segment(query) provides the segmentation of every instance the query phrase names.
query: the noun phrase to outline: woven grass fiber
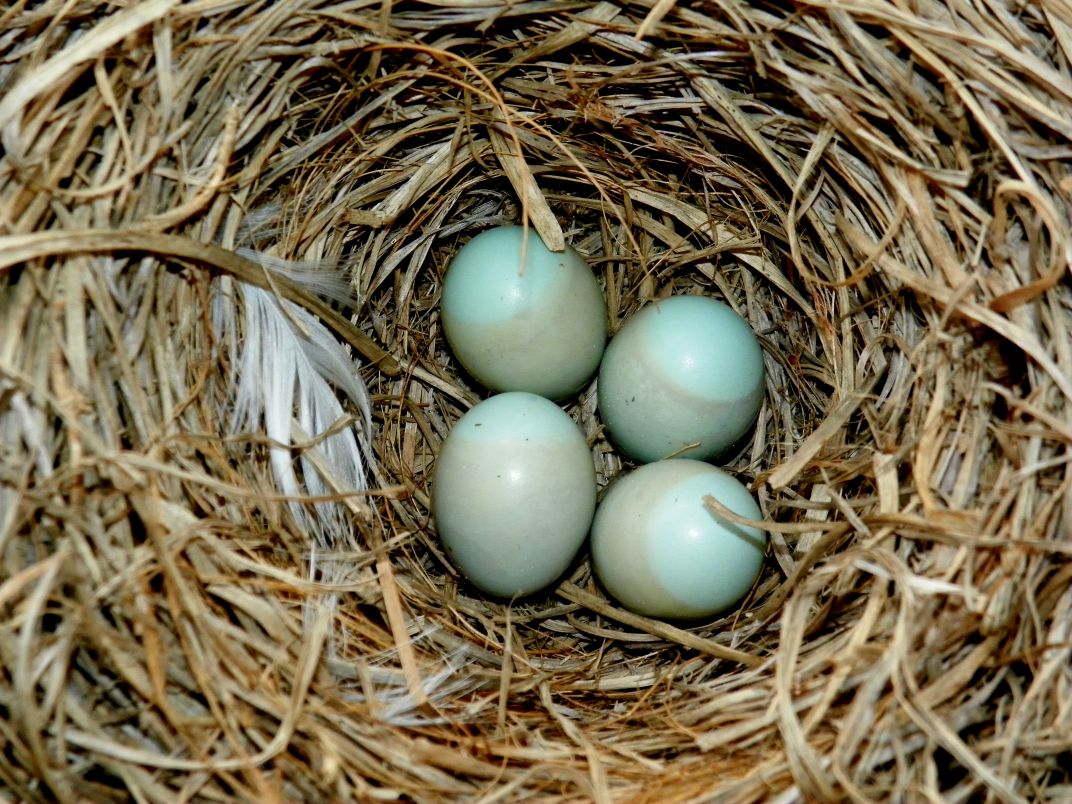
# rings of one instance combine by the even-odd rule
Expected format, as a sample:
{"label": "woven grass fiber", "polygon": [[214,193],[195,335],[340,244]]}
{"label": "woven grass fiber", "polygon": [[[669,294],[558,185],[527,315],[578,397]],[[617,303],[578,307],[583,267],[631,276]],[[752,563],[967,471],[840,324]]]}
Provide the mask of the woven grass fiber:
{"label": "woven grass fiber", "polygon": [[[194,0],[12,0],[0,15],[0,800],[45,801],[1038,802],[1072,802],[1072,286],[1072,6],[1065,0],[731,0],[579,3],[572,0]],[[428,510],[430,466],[449,428],[484,392],[459,373],[440,332],[437,298],[449,256],[484,227],[525,217],[550,245],[565,240],[586,255],[605,288],[613,327],[653,297],[696,292],[727,300],[760,334],[768,370],[767,398],[754,435],[728,465],[756,493],[772,540],[763,576],[740,608],[708,623],[664,623],[628,614],[604,596],[583,556],[549,592],[511,605],[475,593],[442,556]],[[565,405],[590,437],[601,486],[627,467],[601,433],[593,384]]]}

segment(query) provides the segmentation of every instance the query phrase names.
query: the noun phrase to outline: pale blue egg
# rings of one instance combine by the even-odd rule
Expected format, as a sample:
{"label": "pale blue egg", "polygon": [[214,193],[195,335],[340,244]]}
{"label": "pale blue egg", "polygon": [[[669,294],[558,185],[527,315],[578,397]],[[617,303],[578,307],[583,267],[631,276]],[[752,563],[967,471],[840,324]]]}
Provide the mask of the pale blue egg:
{"label": "pale blue egg", "polygon": [[458,421],[440,447],[432,481],[432,507],[439,537],[458,569],[478,588],[501,597],[530,594],[549,585],[565,571],[586,538],[595,509],[596,481],[593,457],[579,426],[559,407],[544,397],[522,391],[499,394],[475,406]]}
{"label": "pale blue egg", "polygon": [[723,302],[701,296],[677,296],[655,301],[625,321],[607,348],[600,367],[597,389],[599,411],[612,441],[625,453],[646,463],[671,456],[705,459],[717,456],[738,441],[753,425],[764,399],[765,377],[762,348],[748,323]]}
{"label": "pale blue egg", "polygon": [[606,590],[623,605],[636,613],[659,618],[697,618],[718,614],[739,601],[753,586],[762,568],[767,541],[767,533],[757,528],[734,524],[711,513],[703,501],[708,494],[739,516],[752,520],[761,519],[759,508],[749,491],[728,472],[701,461],[674,459],[644,465],[614,481],[598,506],[592,527],[591,546],[593,569]]}
{"label": "pale blue egg", "polygon": [[[598,282],[583,258],[569,246],[562,254],[549,251],[535,231],[529,228],[527,239],[521,226],[504,226],[485,231],[468,242],[452,259],[444,280],[441,302],[441,318],[446,338],[456,359],[478,382],[495,391],[527,391],[556,400],[576,392],[592,377],[599,363],[607,339],[607,316],[605,302]],[[525,263],[520,263],[524,243]]]}

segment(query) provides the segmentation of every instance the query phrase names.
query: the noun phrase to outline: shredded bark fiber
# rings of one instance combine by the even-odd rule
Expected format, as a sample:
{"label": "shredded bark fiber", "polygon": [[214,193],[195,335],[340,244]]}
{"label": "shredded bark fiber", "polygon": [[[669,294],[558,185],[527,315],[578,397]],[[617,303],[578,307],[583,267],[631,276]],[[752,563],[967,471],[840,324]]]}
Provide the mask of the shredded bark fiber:
{"label": "shredded bark fiber", "polygon": [[[0,15],[0,790],[16,801],[125,801],[1066,802],[1072,799],[1072,203],[1072,6],[1065,0],[709,0],[695,3],[466,0],[451,2],[15,0]],[[428,512],[430,466],[450,425],[484,393],[456,369],[440,332],[437,295],[450,254],[485,226],[525,216],[549,243],[569,242],[589,258],[606,290],[613,327],[652,298],[691,291],[727,300],[761,334],[769,394],[752,440],[728,465],[757,494],[772,540],[765,574],[739,610],[703,624],[666,624],[626,613],[602,594],[583,555],[555,589],[512,606],[474,593],[442,556]],[[238,312],[272,297],[286,299],[294,327],[326,326],[360,363],[371,419],[344,393],[333,431],[364,439],[367,492],[335,483],[318,446],[330,420],[282,445],[254,426],[234,431],[236,366],[245,340]],[[602,435],[590,386],[566,407],[588,433],[603,485],[626,466]],[[305,457],[295,478],[320,501],[306,506],[278,484],[274,456]],[[356,301],[318,291],[309,270],[343,269]]]}

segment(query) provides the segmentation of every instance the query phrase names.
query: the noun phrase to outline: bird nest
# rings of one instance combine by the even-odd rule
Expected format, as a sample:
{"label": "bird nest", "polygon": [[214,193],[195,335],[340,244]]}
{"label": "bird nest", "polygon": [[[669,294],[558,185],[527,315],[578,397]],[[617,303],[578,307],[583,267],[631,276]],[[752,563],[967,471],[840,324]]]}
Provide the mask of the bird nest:
{"label": "bird nest", "polygon": [[[1072,796],[1072,606],[1069,529],[1072,524],[1072,244],[1072,9],[1061,3],[868,0],[657,2],[296,0],[292,2],[25,0],[0,12],[0,785],[19,801],[286,801],[1068,801]],[[449,427],[485,393],[462,375],[445,346],[437,310],[444,267],[458,247],[490,224],[521,221],[586,255],[606,291],[612,330],[648,300],[692,292],[723,299],[750,322],[765,349],[768,391],[756,430],[727,465],[757,496],[771,540],[765,571],[739,609],[705,623],[667,623],[628,613],[602,594],[583,555],[547,593],[511,603],[479,595],[444,559],[429,512],[429,472]],[[589,437],[601,487],[628,466],[604,438],[591,386],[563,404]]]}

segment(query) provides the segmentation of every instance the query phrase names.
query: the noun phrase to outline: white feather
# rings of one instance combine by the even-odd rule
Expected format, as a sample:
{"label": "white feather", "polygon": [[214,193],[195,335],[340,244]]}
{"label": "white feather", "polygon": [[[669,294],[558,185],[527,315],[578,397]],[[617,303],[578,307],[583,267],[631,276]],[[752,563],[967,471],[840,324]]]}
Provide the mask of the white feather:
{"label": "white feather", "polygon": [[[308,535],[309,579],[330,585],[349,583],[360,562],[355,560],[362,549],[348,506],[338,502],[302,502],[300,497],[368,489],[367,469],[372,458],[370,401],[357,364],[330,331],[304,309],[269,292],[232,279],[220,279],[213,300],[213,320],[222,351],[231,368],[228,396],[230,431],[267,435],[271,470],[278,492],[296,498],[288,507],[297,523]],[[351,307],[356,301],[344,274],[326,263],[292,262],[249,248],[241,248],[236,251],[274,273],[301,284],[309,292]],[[238,241],[267,249],[283,235],[277,204],[250,213],[240,230]],[[303,606],[306,622],[312,622],[326,610],[333,622],[327,656],[334,661],[340,644],[346,645],[347,635],[333,614],[339,603],[339,593],[326,589],[324,594],[307,597]]]}
{"label": "white feather", "polygon": [[[221,286],[214,299],[213,315],[218,337],[224,342],[231,362],[230,432],[262,432],[271,440],[270,459],[273,476],[279,492],[293,498],[367,489],[366,464],[371,455],[369,440],[371,417],[368,394],[358,372],[358,366],[328,329],[305,310],[264,290],[238,281]],[[346,506],[335,502],[307,504],[296,500],[289,507],[300,526],[323,548],[356,547]],[[284,274],[315,292],[333,290],[338,296],[346,281],[339,273],[316,270],[244,250],[244,254],[272,270]],[[235,310],[241,307],[241,320]]]}
{"label": "white feather", "polygon": [[353,290],[343,273],[325,262],[315,263],[304,261],[289,261],[248,248],[237,248],[236,253],[302,285],[309,291],[323,298],[340,303],[345,306],[353,306],[356,301]]}

